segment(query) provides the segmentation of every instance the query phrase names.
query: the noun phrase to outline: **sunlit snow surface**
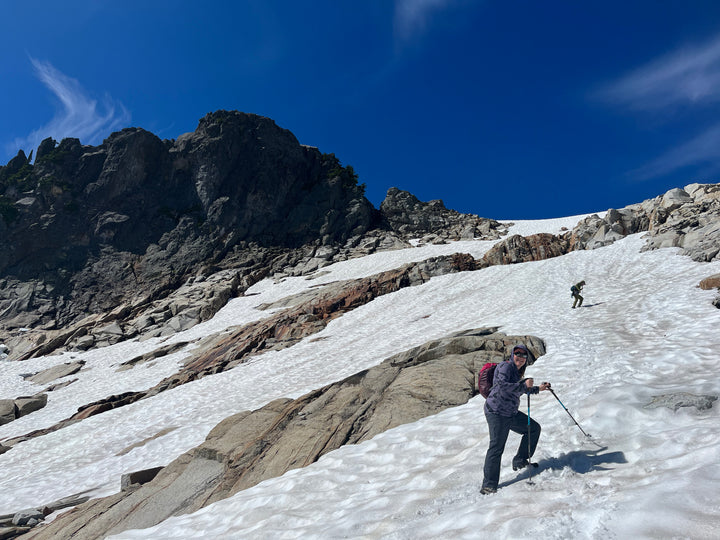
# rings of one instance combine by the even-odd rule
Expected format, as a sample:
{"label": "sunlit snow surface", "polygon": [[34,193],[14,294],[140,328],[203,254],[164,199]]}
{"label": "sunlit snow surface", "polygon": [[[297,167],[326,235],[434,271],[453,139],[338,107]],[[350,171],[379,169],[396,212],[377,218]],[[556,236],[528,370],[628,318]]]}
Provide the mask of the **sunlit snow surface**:
{"label": "sunlit snow surface", "polygon": [[[0,457],[0,515],[89,489],[94,497],[118,492],[122,473],[165,464],[200,443],[215,424],[235,412],[257,408],[280,396],[294,397],[377,364],[395,353],[462,329],[496,325],[508,334],[531,334],[545,339],[548,351],[527,373],[538,381],[550,380],[558,396],[592,439],[587,439],[548,391],[532,398],[531,413],[543,426],[532,485],[508,465],[520,438],[511,433],[503,460],[500,491],[492,496],[481,496],[482,465],[488,441],[481,397],[418,422],[393,429],[367,442],[333,451],[308,468],[291,471],[189,515],[171,518],[151,529],[125,532],[113,538],[648,538],[716,538],[720,520],[720,426],[717,402],[711,410],[643,408],[656,395],[675,392],[719,395],[720,311],[711,305],[715,292],[699,290],[698,281],[720,271],[720,263],[699,264],[671,249],[640,253],[644,240],[638,234],[599,250],[574,252],[555,259],[437,277],[425,284],[386,295],[331,322],[323,331],[284,351],[265,353],[240,366],[20,444]],[[20,435],[70,416],[82,404],[125,391],[147,389],[176,370],[187,351],[157,359],[154,363],[116,373],[118,364],[158,347],[161,340],[125,343],[86,353],[74,353],[0,365],[0,400],[42,390],[19,376],[72,360],[86,360],[84,371],[69,377],[81,380],[50,393],[48,407],[0,427],[0,439]],[[232,300],[214,319],[162,342],[188,341],[271,315],[254,307],[322,283],[365,276],[437,255],[463,251],[480,258],[494,243],[475,241],[381,253],[324,268],[315,279],[297,278],[260,282],[248,292],[257,294]],[[570,228],[583,216],[553,220],[517,222],[510,232],[524,235]],[[587,282],[584,308],[572,310],[569,286],[583,278]],[[121,452],[167,428],[176,429],[125,452]]]}

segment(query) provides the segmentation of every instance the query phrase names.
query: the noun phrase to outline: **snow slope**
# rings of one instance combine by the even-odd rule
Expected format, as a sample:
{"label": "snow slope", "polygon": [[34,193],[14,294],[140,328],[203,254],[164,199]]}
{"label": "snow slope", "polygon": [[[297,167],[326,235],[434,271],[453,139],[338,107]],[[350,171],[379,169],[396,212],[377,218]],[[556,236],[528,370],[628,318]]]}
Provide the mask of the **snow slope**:
{"label": "snow slope", "polygon": [[[500,490],[493,496],[481,496],[482,465],[488,440],[482,398],[330,453],[308,468],[291,471],[189,515],[169,519],[154,528],[123,533],[113,538],[533,538],[717,538],[720,516],[717,485],[720,478],[720,404],[707,411],[643,407],[656,395],[666,393],[720,394],[720,384],[714,376],[720,344],[720,311],[711,305],[715,292],[697,289],[698,281],[720,271],[720,263],[699,264],[671,249],[640,253],[644,240],[637,234],[600,250],[575,252],[555,259],[443,276],[380,298],[331,322],[320,334],[282,351],[268,352],[228,372],[210,376],[134,404],[98,415],[53,433],[18,445],[0,458],[0,515],[83,491],[98,497],[118,491],[122,473],[164,464],[200,443],[217,422],[235,412],[257,408],[277,397],[294,397],[369,367],[398,352],[462,329],[493,325],[510,334],[533,334],[546,340],[548,353],[527,371],[530,376],[551,382],[560,399],[592,439],[586,438],[548,391],[532,398],[531,415],[543,425],[532,486],[508,465],[520,438],[512,433],[504,456]],[[100,350],[1,364],[0,400],[42,390],[19,375],[80,358],[87,362],[76,383],[51,393],[49,407],[0,427],[0,440],[49,425],[72,414],[79,405],[122,391],[146,389],[175,370],[186,351],[160,358],[152,364],[116,373],[117,364],[157,347],[160,340],[123,343]],[[382,253],[333,265],[313,279],[295,278],[257,283],[249,292],[258,294],[232,300],[214,319],[164,341],[186,341],[270,315],[254,307],[323,282],[366,276],[414,260],[459,251],[481,256],[493,243],[476,241]],[[571,227],[584,215],[554,220],[516,222],[510,233],[558,232],[561,226]],[[569,285],[583,279],[587,282],[584,308],[572,310]],[[166,428],[173,430],[134,448]]]}

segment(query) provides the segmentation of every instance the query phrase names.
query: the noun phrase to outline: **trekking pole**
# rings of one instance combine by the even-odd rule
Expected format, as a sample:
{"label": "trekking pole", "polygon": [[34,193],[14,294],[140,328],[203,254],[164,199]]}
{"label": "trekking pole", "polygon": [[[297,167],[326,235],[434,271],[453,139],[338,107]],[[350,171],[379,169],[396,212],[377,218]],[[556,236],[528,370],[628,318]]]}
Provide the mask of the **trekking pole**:
{"label": "trekking pole", "polygon": [[[586,437],[590,438],[591,436],[592,435],[587,434],[573,417],[571,414],[558,397],[552,388],[548,388],[548,389],[553,395],[560,404],[565,410],[571,418],[575,424],[581,431]],[[529,397],[528,395],[528,399],[529,401]]]}
{"label": "trekking pole", "polygon": [[531,479],[532,475],[532,471],[533,467],[531,463],[531,430],[530,407],[530,395],[528,392],[527,397],[527,406],[528,410],[527,414],[528,420],[528,470],[529,468],[528,484],[534,484]]}

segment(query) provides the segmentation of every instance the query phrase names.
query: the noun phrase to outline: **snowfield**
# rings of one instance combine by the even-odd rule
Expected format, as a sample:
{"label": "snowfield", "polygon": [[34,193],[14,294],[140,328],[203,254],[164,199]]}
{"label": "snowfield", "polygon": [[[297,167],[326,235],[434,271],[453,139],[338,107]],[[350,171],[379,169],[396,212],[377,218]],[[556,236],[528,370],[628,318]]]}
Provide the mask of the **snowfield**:
{"label": "snowfield", "polygon": [[[335,450],[308,467],[288,472],[189,515],[171,518],[153,528],[124,532],[111,538],[323,539],[338,538],[554,538],[558,539],[717,538],[720,525],[720,403],[705,411],[646,407],[657,395],[682,392],[719,395],[720,311],[711,304],[717,292],[698,289],[699,280],[720,272],[720,263],[697,263],[671,249],[641,253],[643,235],[634,235],[605,248],[571,253],[554,259],[436,277],[425,284],[386,295],[335,320],[321,332],[288,349],[264,353],[231,370],[190,383],[145,400],[89,418],[51,434],[22,443],[0,457],[0,515],[86,491],[94,497],[118,492],[122,473],[163,465],[202,442],[212,427],[232,413],[257,408],[279,397],[295,397],[377,364],[393,354],[463,329],[497,325],[507,334],[531,334],[546,340],[547,352],[526,373],[539,381],[550,381],[559,398],[591,438],[585,437],[549,391],[531,398],[531,414],[544,428],[534,460],[540,462],[528,484],[528,471],[513,472],[509,463],[521,437],[511,433],[504,456],[498,493],[480,496],[483,463],[488,441],[482,397],[414,423],[395,428],[366,442]],[[464,252],[480,258],[494,242],[470,241],[381,253],[325,267],[314,277],[263,281],[247,291],[254,294],[233,300],[212,319],[170,339],[126,342],[85,353],[71,353],[0,365],[0,400],[34,393],[43,389],[20,376],[69,361],[86,361],[76,383],[49,393],[48,407],[0,427],[0,441],[51,425],[75,412],[78,406],[121,392],[147,389],[176,370],[191,347],[126,371],[116,372],[119,364],[164,344],[191,340],[269,316],[255,307],[323,283],[366,276],[437,255]],[[559,232],[561,227],[571,228],[585,215],[553,220],[515,222],[510,233]],[[586,280],[584,308],[571,310],[570,284]]]}

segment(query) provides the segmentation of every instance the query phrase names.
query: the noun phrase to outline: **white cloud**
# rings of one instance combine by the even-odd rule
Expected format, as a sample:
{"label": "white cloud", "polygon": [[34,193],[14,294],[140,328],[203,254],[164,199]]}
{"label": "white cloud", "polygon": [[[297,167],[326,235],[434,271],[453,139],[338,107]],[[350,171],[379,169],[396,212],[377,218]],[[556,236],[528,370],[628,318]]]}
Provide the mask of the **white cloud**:
{"label": "white cloud", "polygon": [[603,99],[639,110],[661,109],[681,105],[698,105],[720,101],[720,35],[702,46],[686,47],[662,57],[639,68],[600,91],[600,95]]}
{"label": "white cloud", "polygon": [[[677,113],[696,113],[703,110],[712,111],[720,101],[720,34],[701,45],[687,46],[660,57],[636,69],[625,76],[605,86],[596,96],[612,104],[622,106],[638,112],[658,112],[665,121],[682,118]],[[687,167],[696,166],[706,166],[708,174],[720,171],[720,124],[715,124],[689,140],[679,144],[648,163],[628,173],[632,177],[638,180],[646,180],[666,175]]]}
{"label": "white cloud", "polygon": [[639,180],[645,180],[665,175],[685,167],[704,164],[709,165],[708,173],[717,173],[720,169],[720,123],[709,129],[687,142],[674,148],[658,158],[630,173],[634,177]]}
{"label": "white cloud", "polygon": [[84,144],[97,144],[114,130],[126,127],[130,120],[130,114],[124,106],[106,95],[100,107],[95,99],[90,98],[77,80],[67,76],[48,63],[31,58],[36,75],[59,100],[61,107],[53,118],[48,124],[37,129],[24,138],[17,139],[11,144],[15,148],[35,149],[44,138],[52,137],[58,141],[67,137],[79,138]]}
{"label": "white cloud", "polygon": [[395,0],[395,8],[394,23],[396,38],[401,42],[406,42],[420,34],[425,30],[428,20],[434,12],[444,9],[454,2],[452,0]]}

